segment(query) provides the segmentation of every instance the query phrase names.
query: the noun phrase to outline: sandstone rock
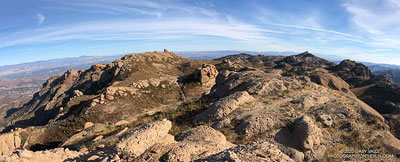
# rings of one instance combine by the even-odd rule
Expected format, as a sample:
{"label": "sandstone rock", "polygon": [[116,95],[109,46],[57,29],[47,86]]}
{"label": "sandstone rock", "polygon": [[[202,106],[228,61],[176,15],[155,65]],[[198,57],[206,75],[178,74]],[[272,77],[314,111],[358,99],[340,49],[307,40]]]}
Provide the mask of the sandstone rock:
{"label": "sandstone rock", "polygon": [[359,104],[359,105],[363,112],[364,113],[367,115],[375,117],[379,119],[381,120],[379,121],[385,121],[384,117],[378,112],[367,104],[357,98],[350,98],[355,101]]}
{"label": "sandstone rock", "polygon": [[95,124],[91,122],[86,122],[84,126],[84,129],[86,129],[93,126]]}
{"label": "sandstone rock", "polygon": [[[107,129],[105,125],[103,124],[97,123],[93,125],[84,130],[73,135],[64,142],[61,146],[70,146],[75,144],[82,140],[87,139],[93,138],[95,136],[101,132],[106,130]],[[92,124],[87,124],[90,125]]]}
{"label": "sandstone rock", "polygon": [[197,69],[194,74],[194,78],[197,80],[199,80],[202,85],[211,86],[215,84],[215,78],[217,77],[218,73],[218,71],[214,65],[207,64],[203,64],[202,68]]}
{"label": "sandstone rock", "polygon": [[161,120],[163,121],[152,122],[154,123],[147,124],[136,129],[126,135],[126,137],[121,140],[116,146],[117,150],[119,151],[126,156],[132,157],[136,157],[143,153],[144,151],[156,143],[157,143],[167,135],[172,126],[171,122],[167,120]]}
{"label": "sandstone rock", "polygon": [[291,157],[294,161],[299,162],[303,162],[304,158],[304,153],[292,148],[288,148],[288,150],[289,154],[288,152],[289,157]]}
{"label": "sandstone rock", "polygon": [[235,146],[233,143],[227,142],[225,136],[221,133],[208,126],[199,126],[182,132],[176,136],[177,141],[176,143],[173,139],[171,140],[166,139],[161,141],[172,141],[170,142],[161,142],[155,145],[150,148],[138,158],[137,157],[138,161],[156,161],[159,159],[162,161],[174,162],[177,161],[193,161],[216,153]]}
{"label": "sandstone rock", "polygon": [[329,101],[329,98],[325,96],[307,96],[303,98],[303,108],[307,109],[313,106],[319,105],[325,103]]}
{"label": "sandstone rock", "polygon": [[38,151],[34,152],[27,150],[20,150],[16,152],[8,154],[1,155],[1,159],[7,162],[63,162],[68,159],[68,160],[73,159],[82,155],[82,153],[74,151],[71,151],[67,149],[59,148],[43,151]]}
{"label": "sandstone rock", "polygon": [[247,93],[249,92],[244,91],[240,91],[221,99],[215,103],[214,103],[206,110],[200,114],[195,116],[195,121],[202,121],[207,122],[216,120],[220,119],[225,116],[236,110],[240,105],[249,102],[251,102],[254,98]]}
{"label": "sandstone rock", "polygon": [[91,140],[95,142],[100,140],[104,138],[103,137],[101,134],[99,137],[98,135],[95,139]]}
{"label": "sandstone rock", "polygon": [[331,116],[329,115],[324,114],[320,114],[319,116],[318,114],[318,120],[326,127],[331,127],[333,123],[333,120]]}
{"label": "sandstone rock", "polygon": [[118,126],[125,125],[129,124],[129,122],[125,120],[121,120],[117,122],[113,125]]}
{"label": "sandstone rock", "polygon": [[225,144],[226,143],[226,139],[224,135],[218,131],[210,127],[206,126],[197,126],[199,127],[192,128],[188,130],[182,132],[175,137],[177,141],[203,141],[208,142]]}
{"label": "sandstone rock", "polygon": [[297,141],[298,145],[302,150],[303,152],[312,151],[315,147],[316,146],[320,144],[320,139],[322,135],[321,130],[316,126],[314,124],[311,118],[307,116],[303,116],[295,121],[293,133],[296,141]]}
{"label": "sandstone rock", "polygon": [[202,162],[216,162],[237,161],[265,161],[278,162],[282,161],[289,162],[294,162],[294,160],[289,157],[280,150],[277,146],[265,141],[260,141],[256,142],[253,142],[246,145],[242,145],[231,148],[221,152],[195,161]]}
{"label": "sandstone rock", "polygon": [[261,133],[270,131],[276,123],[276,121],[273,116],[269,116],[268,114],[254,114],[242,121],[235,129],[241,134],[247,136],[245,137],[250,137]]}
{"label": "sandstone rock", "polygon": [[395,137],[389,132],[384,132],[383,134],[382,143],[385,149],[391,153],[397,155],[399,155],[400,153],[400,140]]}
{"label": "sandstone rock", "polygon": [[80,147],[79,152],[83,153],[87,153],[88,149],[89,148],[84,147],[82,148],[81,149]]}
{"label": "sandstone rock", "polygon": [[115,99],[115,97],[111,95],[107,95],[106,98],[106,99],[111,101]]}
{"label": "sandstone rock", "polygon": [[115,135],[117,136],[121,136],[127,132],[128,131],[128,127],[126,127],[120,131]]}
{"label": "sandstone rock", "polygon": [[350,91],[350,88],[348,84],[343,80],[340,78],[328,73],[319,73],[317,74],[312,76],[312,80],[317,83],[326,87],[343,92],[352,96],[356,96]]}
{"label": "sandstone rock", "polygon": [[92,161],[95,160],[98,160],[100,157],[98,155],[94,155],[90,157],[86,160]]}
{"label": "sandstone rock", "polygon": [[187,161],[187,162],[196,160],[200,158],[204,158],[205,157],[224,150],[230,147],[231,146],[212,143],[202,141],[194,142],[193,142],[185,141],[187,142],[182,142],[175,144],[172,147],[168,152],[161,157],[162,161],[172,162],[179,161]]}
{"label": "sandstone rock", "polygon": [[83,94],[82,92],[78,90],[74,90],[74,96],[78,96],[77,97],[84,95]]}
{"label": "sandstone rock", "polygon": [[237,91],[246,91],[250,94],[261,95],[263,96],[272,95],[282,91],[287,90],[287,88],[284,84],[284,81],[280,79],[281,75],[280,73],[272,72],[266,73],[258,70],[254,71],[235,72],[225,71],[227,70],[221,72],[221,74],[217,76],[216,81],[216,85],[212,88],[211,93],[214,97],[221,98],[219,97],[224,97]]}
{"label": "sandstone rock", "polygon": [[0,154],[5,153],[9,153],[21,147],[21,142],[20,131],[13,131],[15,132],[11,132],[3,134],[0,135]]}
{"label": "sandstone rock", "polygon": [[91,102],[90,106],[93,107],[97,105],[97,103],[95,102]]}

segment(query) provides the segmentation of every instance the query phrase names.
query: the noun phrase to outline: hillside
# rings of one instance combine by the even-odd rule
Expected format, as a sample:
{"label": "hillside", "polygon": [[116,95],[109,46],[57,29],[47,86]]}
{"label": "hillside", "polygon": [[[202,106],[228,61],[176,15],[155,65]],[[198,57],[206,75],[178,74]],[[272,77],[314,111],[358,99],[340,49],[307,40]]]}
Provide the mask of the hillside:
{"label": "hillside", "polygon": [[391,69],[387,70],[373,72],[378,75],[383,75],[387,74],[389,79],[394,82],[398,84],[400,83],[400,69]]}
{"label": "hillside", "polygon": [[[189,60],[164,49],[164,52],[149,52],[142,54],[129,54],[110,63],[93,65],[87,70],[69,70],[59,77],[50,77],[29,102],[9,113],[0,123],[4,127],[0,135],[1,157],[4,161],[82,161],[252,161],[374,161],[378,160],[397,161],[400,154],[400,142],[397,128],[398,122],[397,97],[387,98],[383,94],[390,92],[397,95],[400,90],[385,77],[373,75],[366,65],[347,60],[336,64],[307,52],[290,56],[273,56],[240,54],[227,56],[213,60]],[[350,153],[355,149],[375,150],[368,153]],[[378,102],[394,104],[390,107],[375,104]]]}

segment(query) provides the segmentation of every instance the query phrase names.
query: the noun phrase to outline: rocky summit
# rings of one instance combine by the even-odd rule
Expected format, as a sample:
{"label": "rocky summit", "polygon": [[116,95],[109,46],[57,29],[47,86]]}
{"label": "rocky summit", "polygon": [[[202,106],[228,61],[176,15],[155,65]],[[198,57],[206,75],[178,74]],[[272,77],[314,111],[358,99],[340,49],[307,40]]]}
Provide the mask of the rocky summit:
{"label": "rocky summit", "polygon": [[347,59],[337,65],[307,52],[290,56],[273,56],[240,54],[227,56],[213,60],[189,60],[164,49],[164,52],[149,52],[142,54],[130,54],[107,64],[96,64],[85,70],[69,70],[62,75],[49,78],[31,100],[7,113],[0,121],[0,161],[17,162],[98,161],[102,162],[147,161],[190,161],[201,162],[288,161],[292,162],[333,161],[400,161],[400,87],[388,80],[388,76],[374,76],[367,66]]}

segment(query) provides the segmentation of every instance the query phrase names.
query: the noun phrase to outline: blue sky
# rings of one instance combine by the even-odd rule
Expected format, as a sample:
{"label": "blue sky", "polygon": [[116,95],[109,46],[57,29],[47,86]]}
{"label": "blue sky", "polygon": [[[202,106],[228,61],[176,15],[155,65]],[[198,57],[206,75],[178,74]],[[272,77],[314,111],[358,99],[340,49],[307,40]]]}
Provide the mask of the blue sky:
{"label": "blue sky", "polygon": [[186,0],[59,0],[0,0],[0,65],[13,64],[55,58],[72,57],[86,55],[109,55],[149,51],[159,51],[166,48],[172,51],[245,50],[252,51],[291,51],[298,52],[307,51],[324,54],[335,55],[361,61],[395,64],[400,65],[400,0],[258,0],[207,0],[203,1]]}

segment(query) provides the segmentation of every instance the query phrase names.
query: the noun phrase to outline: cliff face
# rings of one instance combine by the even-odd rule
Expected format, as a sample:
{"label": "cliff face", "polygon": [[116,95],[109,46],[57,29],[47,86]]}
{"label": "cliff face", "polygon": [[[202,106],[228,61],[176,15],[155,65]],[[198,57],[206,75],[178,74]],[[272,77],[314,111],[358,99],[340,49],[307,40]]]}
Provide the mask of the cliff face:
{"label": "cliff face", "polygon": [[[50,78],[32,100],[4,119],[5,128],[2,132],[8,132],[14,128],[21,127],[12,136],[21,141],[3,152],[2,158],[9,161],[17,161],[23,159],[38,161],[51,158],[62,161],[67,158],[79,161],[248,161],[320,161],[337,160],[328,155],[340,154],[341,150],[358,148],[381,149],[381,154],[398,154],[400,150],[399,140],[389,132],[395,127],[389,127],[379,109],[362,102],[370,100],[357,98],[366,94],[376,95],[368,91],[353,89],[372,84],[380,87],[384,81],[371,75],[368,69],[359,64],[349,61],[337,65],[307,52],[289,57],[239,54],[208,61],[196,61],[183,58],[165,50],[161,53],[154,52],[128,55],[108,64],[97,64],[86,70],[68,70],[63,76]],[[10,134],[1,134],[0,145],[11,145],[5,140]],[[12,153],[13,149],[28,149],[32,151],[20,151]],[[395,123],[397,118],[387,118],[390,124]],[[360,160],[355,157],[348,160]],[[392,161],[400,160],[393,157]]]}

